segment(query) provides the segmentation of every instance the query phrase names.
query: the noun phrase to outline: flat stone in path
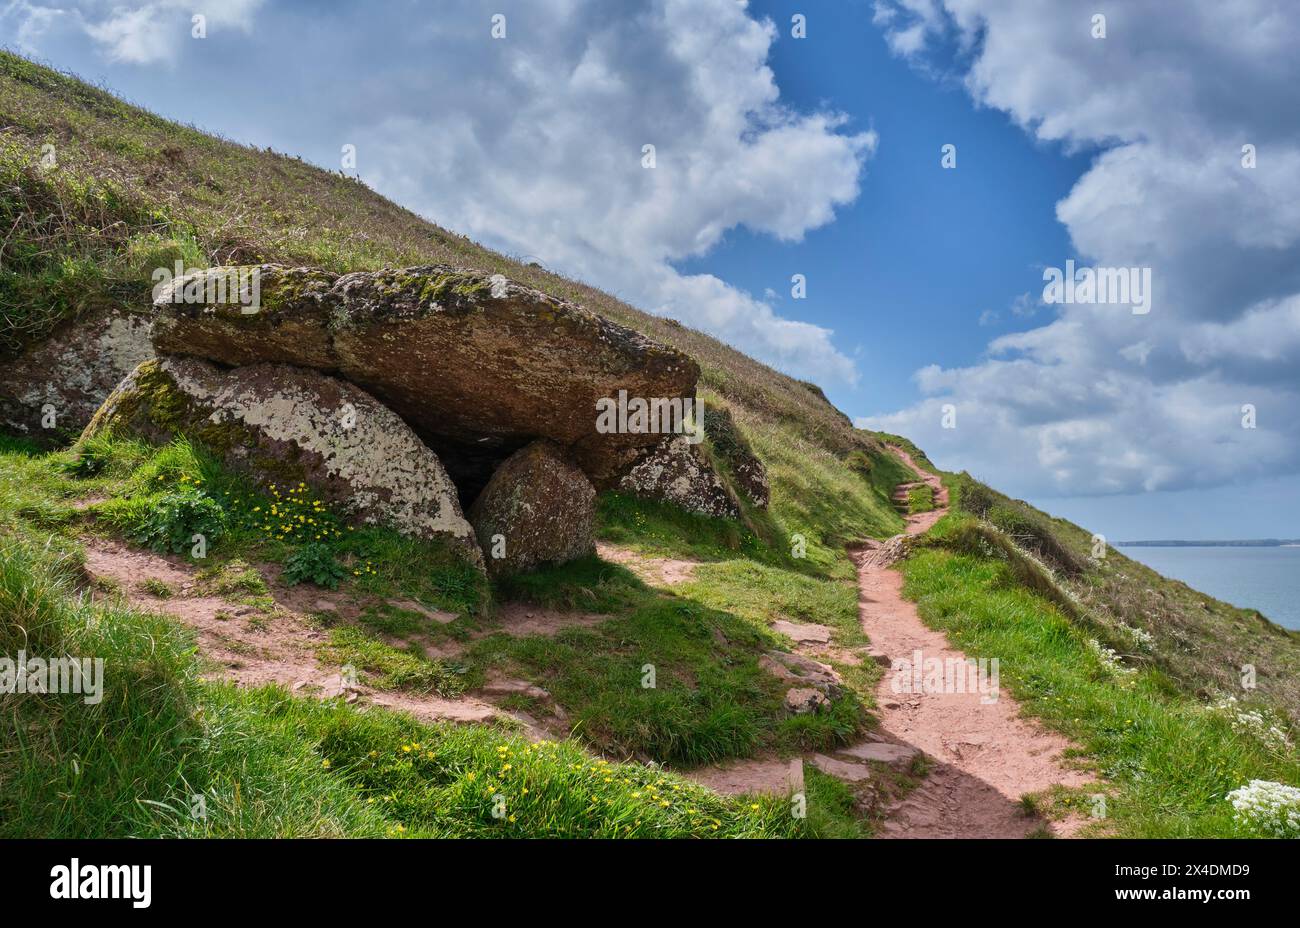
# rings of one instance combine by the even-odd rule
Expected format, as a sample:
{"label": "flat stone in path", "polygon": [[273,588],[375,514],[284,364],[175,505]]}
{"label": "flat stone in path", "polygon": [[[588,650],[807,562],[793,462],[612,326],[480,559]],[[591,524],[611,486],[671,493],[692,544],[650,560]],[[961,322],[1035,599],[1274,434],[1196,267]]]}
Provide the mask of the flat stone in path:
{"label": "flat stone in path", "polygon": [[683,776],[725,795],[734,795],[758,793],[770,795],[786,796],[805,792],[802,758],[794,758],[789,760],[769,759],[745,760],[720,766],[700,768],[684,772]]}
{"label": "flat stone in path", "polygon": [[907,767],[919,752],[914,748],[908,745],[886,742],[868,742],[855,745],[838,751],[838,753],[867,761],[876,761],[901,767]]}
{"label": "flat stone in path", "polygon": [[815,754],[812,762],[822,772],[848,782],[858,782],[870,780],[873,775],[871,768],[864,763],[856,763],[837,759],[821,754]]}
{"label": "flat stone in path", "polygon": [[783,620],[777,620],[771,624],[772,630],[787,636],[797,643],[804,644],[825,644],[831,641],[832,629],[822,625],[809,623],[799,623]]}

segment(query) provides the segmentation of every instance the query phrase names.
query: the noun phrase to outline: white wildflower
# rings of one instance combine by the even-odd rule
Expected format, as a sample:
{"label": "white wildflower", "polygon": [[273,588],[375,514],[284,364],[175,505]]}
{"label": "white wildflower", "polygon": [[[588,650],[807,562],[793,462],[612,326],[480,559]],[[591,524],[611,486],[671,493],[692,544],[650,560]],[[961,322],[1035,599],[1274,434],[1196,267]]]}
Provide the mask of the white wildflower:
{"label": "white wildflower", "polygon": [[1248,785],[1230,792],[1227,797],[1236,812],[1236,820],[1265,835],[1280,838],[1300,838],[1300,788],[1266,780],[1252,780]]}
{"label": "white wildflower", "polygon": [[1234,696],[1227,696],[1208,706],[1207,710],[1225,716],[1235,732],[1253,737],[1271,750],[1279,752],[1289,752],[1294,749],[1292,739],[1276,715],[1266,709],[1243,707]]}
{"label": "white wildflower", "polygon": [[1154,636],[1144,629],[1132,626],[1120,620],[1118,624],[1119,629],[1129,638],[1138,649],[1149,652],[1154,650],[1155,642]]}
{"label": "white wildflower", "polygon": [[1088,639],[1088,646],[1107,670],[1117,675],[1124,675],[1136,673],[1135,669],[1124,666],[1120,655],[1113,649],[1105,646],[1095,639]]}

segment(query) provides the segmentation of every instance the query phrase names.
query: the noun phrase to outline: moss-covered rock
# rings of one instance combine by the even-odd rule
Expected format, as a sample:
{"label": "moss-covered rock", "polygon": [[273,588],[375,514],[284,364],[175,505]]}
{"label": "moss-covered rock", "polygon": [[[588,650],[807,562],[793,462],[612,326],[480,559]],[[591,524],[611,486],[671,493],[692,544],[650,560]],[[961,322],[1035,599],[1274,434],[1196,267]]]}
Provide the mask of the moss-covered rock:
{"label": "moss-covered rock", "polygon": [[728,407],[709,404],[704,408],[704,421],[705,431],[715,458],[729,475],[736,489],[758,507],[766,508],[769,502],[770,490],[766,469],[751,447],[733,418]]}
{"label": "moss-covered rock", "polygon": [[595,490],[581,470],[553,442],[537,441],[516,452],[498,469],[471,508],[469,516],[487,558],[488,572],[500,576],[527,571],[545,564],[561,563],[594,553]]}
{"label": "moss-covered rock", "polygon": [[641,453],[661,440],[658,433],[598,432],[596,402],[624,391],[633,398],[691,398],[700,370],[689,356],[573,304],[497,276],[442,265],[337,275],[319,270],[260,266],[260,307],[255,313],[237,302],[205,300],[206,283],[232,269],[214,268],[176,281],[159,294],[154,344],[159,353],[200,357],[223,364],[286,363],[334,373],[363,388],[394,410],[434,449],[458,445],[499,462],[534,439],[545,437],[565,449],[599,487],[610,486]]}
{"label": "moss-covered rock", "polygon": [[483,562],[470,526],[462,513],[454,486],[438,459],[397,416],[358,387],[318,372],[284,365],[258,364],[225,370],[199,359],[164,357],[140,364],[105,402],[83,434],[82,441],[102,433],[132,435],[158,444],[180,433],[205,444],[231,468],[267,485],[305,483],[333,508],[360,522],[385,524],[414,537],[452,541],[477,565]]}
{"label": "moss-covered rock", "polygon": [[[243,365],[266,362],[288,363],[320,370],[336,368],[330,337],[331,314],[337,302],[330,293],[338,275],[313,268],[285,268],[270,264],[249,267],[215,267],[174,279],[158,291],[154,305],[158,313],[152,341],[160,354],[196,356],[229,365]],[[245,281],[247,303],[235,297],[232,284]]]}

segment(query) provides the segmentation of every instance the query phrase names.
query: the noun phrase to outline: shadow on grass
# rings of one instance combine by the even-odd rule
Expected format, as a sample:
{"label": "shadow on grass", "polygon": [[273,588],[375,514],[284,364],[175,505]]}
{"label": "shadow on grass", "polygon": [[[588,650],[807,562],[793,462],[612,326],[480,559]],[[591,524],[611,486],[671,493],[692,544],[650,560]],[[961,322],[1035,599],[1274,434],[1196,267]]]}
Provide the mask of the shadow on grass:
{"label": "shadow on grass", "polygon": [[543,686],[570,715],[573,734],[609,754],[691,767],[770,750],[789,752],[826,749],[846,742],[862,729],[864,711],[856,696],[847,692],[822,713],[790,717],[783,706],[786,686],[759,665],[762,654],[779,646],[775,635],[735,615],[647,585],[626,568],[591,557],[519,577],[497,586],[499,597],[556,609],[607,612],[611,619],[593,627],[569,627],[554,635],[514,638],[499,632],[472,643],[465,656],[473,671],[485,676],[493,668],[521,674]]}

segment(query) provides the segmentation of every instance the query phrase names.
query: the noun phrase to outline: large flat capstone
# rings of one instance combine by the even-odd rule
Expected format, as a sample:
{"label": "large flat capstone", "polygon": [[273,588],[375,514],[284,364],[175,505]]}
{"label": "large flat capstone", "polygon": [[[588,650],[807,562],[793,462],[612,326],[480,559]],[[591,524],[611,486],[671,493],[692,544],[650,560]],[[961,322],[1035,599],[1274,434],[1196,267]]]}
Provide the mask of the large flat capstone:
{"label": "large flat capstone", "polygon": [[699,369],[689,356],[573,304],[495,275],[442,266],[343,274],[266,265],[258,268],[258,304],[254,310],[237,301],[207,303],[207,278],[231,272],[218,267],[178,279],[158,293],[153,343],[159,354],[189,355],[232,366],[278,362],[329,372],[364,388],[398,414],[444,461],[457,481],[482,486],[500,461],[536,438],[550,439],[572,457],[599,489],[609,485],[664,435],[660,432],[608,434],[597,431],[597,401],[625,394],[650,400],[693,397]]}

